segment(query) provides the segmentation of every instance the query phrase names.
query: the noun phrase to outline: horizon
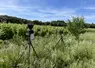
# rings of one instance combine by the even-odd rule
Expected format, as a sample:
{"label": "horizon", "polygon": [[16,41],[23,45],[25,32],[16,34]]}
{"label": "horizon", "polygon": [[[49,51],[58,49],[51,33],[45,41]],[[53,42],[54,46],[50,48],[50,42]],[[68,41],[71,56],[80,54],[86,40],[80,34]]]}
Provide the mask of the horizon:
{"label": "horizon", "polygon": [[65,21],[69,19],[72,19],[72,16],[76,17],[80,17],[82,16],[84,17],[86,22],[89,23],[94,23],[95,25],[95,19],[94,21],[95,16],[95,12],[94,14],[95,8],[95,1],[91,0],[76,0],[78,1],[74,0],[70,1],[71,0],[40,0],[42,1],[38,0],[21,0],[23,1],[15,0],[9,0],[11,1],[7,0],[9,1],[5,0],[2,0],[0,3],[0,15],[4,15],[13,16],[26,19],[31,20],[47,21],[58,20],[63,20]]}

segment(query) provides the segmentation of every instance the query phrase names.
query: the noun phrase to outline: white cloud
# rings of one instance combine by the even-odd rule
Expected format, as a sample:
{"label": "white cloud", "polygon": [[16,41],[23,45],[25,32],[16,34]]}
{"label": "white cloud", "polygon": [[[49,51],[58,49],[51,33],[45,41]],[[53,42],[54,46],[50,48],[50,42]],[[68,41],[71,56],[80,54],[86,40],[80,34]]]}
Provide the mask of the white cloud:
{"label": "white cloud", "polygon": [[0,7],[5,7],[10,6],[17,5],[19,0],[1,0],[0,3]]}
{"label": "white cloud", "polygon": [[84,17],[86,22],[89,23],[95,23],[95,15],[85,15]]}
{"label": "white cloud", "polygon": [[95,15],[88,15],[83,17],[87,18],[85,19],[95,19]]}
{"label": "white cloud", "polygon": [[93,10],[95,10],[95,6],[91,6],[93,7],[84,7],[84,9]]}
{"label": "white cloud", "polygon": [[67,19],[72,17],[70,16],[77,16],[76,11],[76,9],[64,8],[58,9],[52,8],[54,9],[50,8],[45,8],[38,6],[40,7],[32,6],[33,7],[29,6],[20,6],[19,3],[21,1],[17,0],[2,0],[0,3],[0,15],[3,15],[1,14],[6,15],[11,15],[20,17],[24,18],[35,19],[46,21],[62,19],[61,20]]}
{"label": "white cloud", "polygon": [[70,16],[68,17],[73,16],[77,15],[76,14],[76,10],[74,9],[68,9],[66,8],[62,9],[44,9],[38,10],[43,13],[47,13],[43,15],[45,16],[42,17],[49,17],[47,16],[55,17],[53,16],[57,17],[61,17]]}
{"label": "white cloud", "polygon": [[14,10],[18,11],[17,10],[18,5],[17,7],[18,4],[18,0],[1,0],[0,3],[0,13],[1,13],[5,14],[3,15],[8,14],[8,11],[13,11],[11,10],[16,11]]}

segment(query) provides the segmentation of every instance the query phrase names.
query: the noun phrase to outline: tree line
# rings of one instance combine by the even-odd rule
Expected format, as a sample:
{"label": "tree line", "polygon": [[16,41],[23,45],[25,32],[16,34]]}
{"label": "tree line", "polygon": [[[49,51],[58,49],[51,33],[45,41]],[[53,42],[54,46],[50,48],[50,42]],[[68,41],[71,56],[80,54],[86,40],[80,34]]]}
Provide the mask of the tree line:
{"label": "tree line", "polygon": [[[50,21],[44,22],[37,20],[29,20],[21,18],[11,16],[5,15],[0,15],[0,23],[10,23],[23,24],[32,23],[36,25],[45,25],[58,26],[64,26],[64,27],[68,25],[68,23],[67,23],[63,20]],[[91,23],[93,24],[86,24],[85,23],[86,27],[95,28],[95,24]]]}
{"label": "tree line", "polygon": [[61,20],[53,21],[50,22],[46,21],[48,22],[44,22],[37,20],[32,20],[34,21],[30,20],[24,19],[16,17],[5,15],[0,15],[0,23],[12,23],[23,24],[32,23],[38,25],[45,25],[58,26],[64,26],[68,25],[64,22],[66,21]]}

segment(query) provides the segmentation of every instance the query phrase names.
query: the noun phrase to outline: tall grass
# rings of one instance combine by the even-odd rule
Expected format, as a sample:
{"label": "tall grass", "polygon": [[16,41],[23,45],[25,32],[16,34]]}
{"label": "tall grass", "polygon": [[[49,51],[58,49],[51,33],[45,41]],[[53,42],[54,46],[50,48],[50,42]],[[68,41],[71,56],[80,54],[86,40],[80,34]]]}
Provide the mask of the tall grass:
{"label": "tall grass", "polygon": [[[35,38],[32,42],[33,45],[39,57],[38,59],[32,49],[31,52],[31,68],[95,68],[95,38],[95,33],[93,32],[89,32],[89,31],[84,34],[81,34],[80,38],[80,42],[78,43],[72,35],[68,34],[63,36],[63,40],[59,41],[60,39],[60,32],[66,31],[64,32],[67,33],[68,33],[68,30],[64,29],[63,27],[59,27],[43,26],[34,26],[34,28],[33,28],[35,32]],[[27,42],[25,38],[23,38],[25,35],[26,29],[26,25],[12,24],[0,24],[0,36],[6,38],[5,40],[0,40],[0,68],[26,68],[28,67],[27,62],[27,49],[25,49],[27,45]],[[11,37],[10,32],[14,33],[13,34],[13,37],[9,39],[7,38]]]}
{"label": "tall grass", "polygon": [[[36,58],[36,57],[35,53],[31,50],[31,68],[67,68],[65,67],[70,68],[95,68],[95,42],[94,44],[92,38],[88,39],[92,41],[88,41],[86,37],[89,34],[89,36],[93,36],[94,39],[94,36],[90,34],[88,33],[84,33],[86,34],[81,35],[81,38],[79,44],[78,44],[77,40],[75,40],[73,36],[69,35],[63,37],[64,39],[65,45],[64,43],[60,41],[56,46],[56,44],[60,38],[60,35],[56,35],[56,34],[48,36],[48,35],[44,37],[38,36],[36,36],[34,40],[32,42],[35,49],[39,57],[40,58]],[[27,68],[28,64],[27,66],[27,48],[25,51],[25,47],[27,44],[26,40],[24,40],[20,37],[16,36],[18,37],[15,36],[12,40],[2,41],[0,43],[0,68]],[[23,52],[23,54],[21,57],[21,53]]]}

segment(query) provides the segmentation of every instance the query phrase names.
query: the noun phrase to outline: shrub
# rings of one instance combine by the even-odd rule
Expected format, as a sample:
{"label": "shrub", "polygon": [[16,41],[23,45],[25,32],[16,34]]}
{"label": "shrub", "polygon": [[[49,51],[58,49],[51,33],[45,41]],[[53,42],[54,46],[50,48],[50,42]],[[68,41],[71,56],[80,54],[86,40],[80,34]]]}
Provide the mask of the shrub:
{"label": "shrub", "polygon": [[[21,36],[25,38],[26,36],[26,25],[22,24],[23,25],[19,24],[11,24],[9,23],[7,24],[3,23],[5,24],[0,24],[0,39],[3,39],[4,40],[13,38],[14,34],[15,35]],[[37,26],[35,25],[33,29],[34,31],[34,35],[37,36],[42,36],[43,37],[47,35],[58,34],[60,34],[60,32],[66,34],[68,33],[68,30],[62,27],[58,27],[48,26]]]}
{"label": "shrub", "polygon": [[85,28],[84,24],[85,22],[83,17],[73,17],[72,21],[68,20],[68,29],[72,35],[74,35],[77,40],[79,40],[79,38],[80,34],[85,32],[84,28]]}
{"label": "shrub", "polygon": [[1,26],[0,33],[0,39],[4,40],[7,39],[11,39],[14,35],[14,34],[11,28],[9,27],[11,26],[3,26],[2,28]]}

